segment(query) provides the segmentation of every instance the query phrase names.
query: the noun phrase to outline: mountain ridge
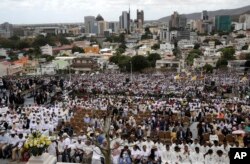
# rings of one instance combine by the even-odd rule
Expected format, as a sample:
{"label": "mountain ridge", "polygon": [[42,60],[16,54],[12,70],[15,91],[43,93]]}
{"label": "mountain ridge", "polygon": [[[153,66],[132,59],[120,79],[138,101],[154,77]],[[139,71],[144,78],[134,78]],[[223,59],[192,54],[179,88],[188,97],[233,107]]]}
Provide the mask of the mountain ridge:
{"label": "mountain ridge", "polygon": [[[229,16],[240,15],[246,13],[249,11],[250,11],[250,5],[242,7],[241,8],[229,9],[219,9],[221,10],[208,11],[208,14],[209,18],[213,17],[217,15],[231,15]],[[189,20],[192,19],[200,19],[202,10],[201,12],[197,12],[188,14],[182,14],[180,15],[185,15]],[[159,19],[158,20],[158,21],[163,22],[168,22],[170,20],[171,16],[170,14],[170,16],[166,16]]]}

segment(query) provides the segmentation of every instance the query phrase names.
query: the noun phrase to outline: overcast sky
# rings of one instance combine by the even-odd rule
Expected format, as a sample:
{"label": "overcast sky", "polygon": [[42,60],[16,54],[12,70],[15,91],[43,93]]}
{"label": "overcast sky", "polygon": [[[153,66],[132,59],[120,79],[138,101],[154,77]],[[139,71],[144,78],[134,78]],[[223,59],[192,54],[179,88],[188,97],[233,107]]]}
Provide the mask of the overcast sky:
{"label": "overcast sky", "polygon": [[95,16],[100,13],[106,21],[118,21],[122,11],[128,10],[130,3],[131,13],[132,19],[135,19],[136,9],[144,9],[144,15],[146,20],[155,20],[165,16],[170,15],[173,11],[177,11],[182,14],[195,12],[199,12],[203,10],[231,9],[240,7],[250,5],[250,0],[181,0],[0,0],[0,23],[7,22],[15,24],[40,23],[51,23],[74,22],[84,22],[84,16],[91,15]]}

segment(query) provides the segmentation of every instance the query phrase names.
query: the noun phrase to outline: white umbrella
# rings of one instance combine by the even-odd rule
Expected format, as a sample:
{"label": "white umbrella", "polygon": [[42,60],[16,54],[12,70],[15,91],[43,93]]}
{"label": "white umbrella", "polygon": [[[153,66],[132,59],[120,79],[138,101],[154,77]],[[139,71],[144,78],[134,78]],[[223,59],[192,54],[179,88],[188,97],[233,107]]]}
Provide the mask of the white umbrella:
{"label": "white umbrella", "polygon": [[232,134],[245,134],[245,131],[241,130],[235,130],[237,131],[233,131]]}

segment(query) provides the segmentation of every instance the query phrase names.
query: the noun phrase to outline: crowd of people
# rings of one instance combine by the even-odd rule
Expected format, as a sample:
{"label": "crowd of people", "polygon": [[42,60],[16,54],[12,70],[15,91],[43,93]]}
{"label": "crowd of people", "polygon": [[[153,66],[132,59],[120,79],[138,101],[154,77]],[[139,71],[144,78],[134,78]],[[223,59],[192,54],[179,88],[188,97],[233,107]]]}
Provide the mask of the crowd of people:
{"label": "crowd of people", "polygon": [[[248,98],[249,85],[248,80],[241,81],[242,77],[235,73],[219,72],[216,74],[204,75],[194,80],[187,76],[179,81],[175,79],[176,74],[171,73],[159,74],[134,74],[131,80],[130,75],[121,73],[116,74],[104,73],[67,77],[63,79],[56,77],[29,77],[18,79],[14,77],[9,77],[4,80],[6,90],[1,95],[9,96],[14,92],[24,91],[21,86],[31,87],[35,84],[40,86],[39,91],[33,90],[29,92],[30,96],[34,96],[35,104],[29,105],[20,105],[13,109],[9,98],[3,104],[9,107],[2,107],[0,117],[1,134],[0,139],[0,157],[5,158],[12,158],[12,160],[25,160],[28,156],[23,144],[31,132],[37,130],[51,137],[52,143],[46,151],[50,154],[56,156],[58,161],[67,162],[78,162],[98,164],[105,163],[107,156],[104,151],[110,149],[112,163],[117,164],[142,163],[148,164],[155,163],[159,164],[194,163],[216,164],[229,163],[230,148],[239,147],[250,147],[249,96]],[[46,95],[53,92],[60,92],[65,93],[61,99],[47,104]]]}

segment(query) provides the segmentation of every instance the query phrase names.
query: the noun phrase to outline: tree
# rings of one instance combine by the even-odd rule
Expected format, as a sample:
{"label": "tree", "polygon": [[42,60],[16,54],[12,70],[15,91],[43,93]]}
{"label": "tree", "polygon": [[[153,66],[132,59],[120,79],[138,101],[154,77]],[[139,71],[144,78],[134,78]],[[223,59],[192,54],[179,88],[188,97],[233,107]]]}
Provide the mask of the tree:
{"label": "tree", "polygon": [[194,65],[193,64],[193,62],[195,58],[199,58],[202,54],[201,50],[197,49],[195,49],[191,50],[188,54],[188,55],[186,59],[187,64],[190,66]]}
{"label": "tree", "polygon": [[43,46],[47,44],[49,44],[49,40],[42,35],[38,35],[40,36],[37,36],[32,44],[33,47],[39,47]]}
{"label": "tree", "polygon": [[58,37],[58,41],[63,45],[69,45],[70,43],[70,42],[67,38],[62,35],[59,35]]}
{"label": "tree", "polygon": [[250,45],[246,44],[242,47],[242,50],[248,50],[249,46]]}
{"label": "tree", "polygon": [[141,36],[141,40],[152,39],[152,35],[153,36],[149,28],[150,27],[146,27],[145,29],[145,33]]}
{"label": "tree", "polygon": [[11,39],[1,38],[0,36],[0,47],[4,48],[8,48],[15,49],[16,47],[16,41],[10,40]]}
{"label": "tree", "polygon": [[223,59],[230,60],[235,60],[235,55],[234,57],[235,51],[236,50],[232,47],[227,47],[222,49],[222,55],[223,53],[222,57]]}
{"label": "tree", "polygon": [[123,54],[125,51],[125,49],[121,48],[117,48],[116,50],[116,54],[119,55]]}
{"label": "tree", "polygon": [[113,63],[118,64],[120,56],[121,55],[114,55],[109,58],[109,62]]}
{"label": "tree", "polygon": [[213,73],[213,67],[209,64],[205,64],[205,67],[204,65],[203,70],[207,73]]}
{"label": "tree", "polygon": [[122,71],[129,70],[129,64],[131,60],[131,57],[130,56],[122,55],[114,55],[108,59],[110,60],[109,61],[113,63],[117,64]]}
{"label": "tree", "polygon": [[218,39],[206,39],[202,42],[205,43],[209,43],[209,41],[214,41],[215,42],[215,46],[218,45],[222,45],[222,41],[221,43]]}
{"label": "tree", "polygon": [[79,52],[80,53],[84,53],[84,49],[80,47],[76,46],[73,46],[72,49],[72,53]]}
{"label": "tree", "polygon": [[245,38],[247,36],[243,34],[240,34],[235,37],[237,38]]}
{"label": "tree", "polygon": [[121,48],[125,50],[127,47],[124,43],[123,43],[119,45],[119,48]]}
{"label": "tree", "polygon": [[161,59],[161,56],[157,53],[151,53],[153,54],[149,54],[147,58],[147,60],[148,60],[151,67],[155,67],[156,61]]}
{"label": "tree", "polygon": [[19,41],[20,39],[21,38],[15,35],[9,38],[9,40],[15,41]]}
{"label": "tree", "polygon": [[12,51],[10,52],[9,53],[9,59],[10,57],[9,61],[14,61],[18,60],[18,55],[12,52]]}
{"label": "tree", "polygon": [[217,69],[218,68],[227,67],[228,63],[229,62],[225,59],[222,58],[218,60],[216,64]]}
{"label": "tree", "polygon": [[245,66],[245,71],[248,71],[250,67],[250,60],[247,60],[244,66]]}
{"label": "tree", "polygon": [[129,64],[131,60],[131,57],[129,56],[121,55],[119,58],[118,64],[119,68],[123,71],[128,70]]}
{"label": "tree", "polygon": [[131,60],[132,62],[133,71],[141,71],[145,68],[149,67],[149,63],[145,57],[140,55],[135,55],[137,56],[133,56]]}
{"label": "tree", "polygon": [[29,48],[31,46],[29,42],[26,40],[22,40],[18,42],[17,45],[17,49],[21,50],[25,48]]}
{"label": "tree", "polygon": [[160,44],[156,44],[158,43],[154,44],[151,48],[155,50],[161,49],[160,48]]}
{"label": "tree", "polygon": [[199,49],[200,48],[200,44],[199,43],[195,43],[195,44],[193,49]]}
{"label": "tree", "polygon": [[50,55],[45,55],[47,54],[43,55],[42,54],[41,58],[45,58],[46,60],[46,62],[50,62],[55,59],[55,57]]}

